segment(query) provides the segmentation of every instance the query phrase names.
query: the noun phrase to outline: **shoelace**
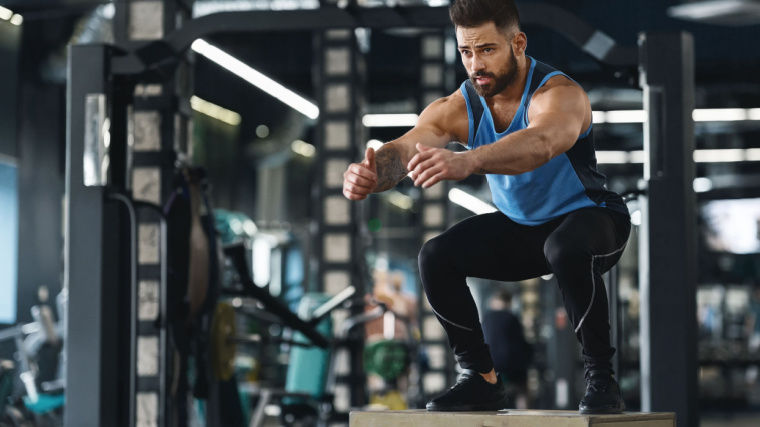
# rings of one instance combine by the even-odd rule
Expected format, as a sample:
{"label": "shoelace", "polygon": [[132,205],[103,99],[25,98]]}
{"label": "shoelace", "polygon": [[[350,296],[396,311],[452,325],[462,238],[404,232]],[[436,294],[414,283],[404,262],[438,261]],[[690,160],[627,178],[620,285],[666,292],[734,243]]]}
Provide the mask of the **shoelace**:
{"label": "shoelace", "polygon": [[470,375],[466,375],[466,374],[460,378],[458,382],[453,385],[449,390],[453,390],[461,387],[465,384],[471,381],[474,378]]}
{"label": "shoelace", "polygon": [[606,392],[607,388],[610,384],[610,382],[604,379],[592,378],[587,380],[588,388],[594,391],[599,392]]}

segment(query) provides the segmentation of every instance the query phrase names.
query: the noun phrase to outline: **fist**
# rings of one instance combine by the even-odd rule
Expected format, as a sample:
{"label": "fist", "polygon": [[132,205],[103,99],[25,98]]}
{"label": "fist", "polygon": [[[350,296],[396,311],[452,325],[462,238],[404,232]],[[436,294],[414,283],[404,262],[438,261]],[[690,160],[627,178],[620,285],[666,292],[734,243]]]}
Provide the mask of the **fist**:
{"label": "fist", "polygon": [[350,200],[362,200],[372,193],[377,185],[378,179],[375,161],[375,152],[373,148],[368,147],[365,153],[365,159],[360,163],[354,163],[350,165],[344,174],[343,192],[344,196]]}

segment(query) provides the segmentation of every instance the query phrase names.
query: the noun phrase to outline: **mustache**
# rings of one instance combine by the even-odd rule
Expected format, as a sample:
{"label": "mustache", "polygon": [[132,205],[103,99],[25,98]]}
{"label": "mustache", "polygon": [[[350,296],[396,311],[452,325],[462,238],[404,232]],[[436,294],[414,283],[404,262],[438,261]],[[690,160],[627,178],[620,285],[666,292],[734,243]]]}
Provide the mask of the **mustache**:
{"label": "mustache", "polygon": [[482,72],[479,71],[472,75],[471,77],[492,77],[492,78],[496,76],[492,73]]}

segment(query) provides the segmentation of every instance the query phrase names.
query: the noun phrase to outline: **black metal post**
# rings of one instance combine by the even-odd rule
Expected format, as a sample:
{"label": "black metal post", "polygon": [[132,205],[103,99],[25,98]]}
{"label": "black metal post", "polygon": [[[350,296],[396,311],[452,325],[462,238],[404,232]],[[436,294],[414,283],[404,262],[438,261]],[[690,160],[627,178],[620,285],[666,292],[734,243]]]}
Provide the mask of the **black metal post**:
{"label": "black metal post", "polygon": [[[95,103],[105,108],[99,109],[104,115],[110,90],[107,80],[110,47],[101,45],[83,45],[70,47],[68,78],[67,107],[68,118],[66,164],[65,280],[70,295],[67,324],[67,395],[76,397],[68,399],[64,421],[65,426],[90,427],[123,425],[124,406],[120,398],[120,373],[123,360],[120,355],[120,306],[124,305],[121,300],[120,280],[130,279],[121,273],[119,218],[118,206],[104,205],[105,185],[85,186],[86,179],[93,179],[103,174],[93,174],[89,167],[104,162],[92,162],[85,166],[85,148],[87,128],[91,138],[98,136],[92,131]],[[101,94],[103,103],[95,102]]]}
{"label": "black metal post", "polygon": [[648,115],[644,130],[645,153],[644,178],[648,187],[648,194],[641,198],[640,258],[642,411],[676,411],[679,426],[698,426],[697,339],[696,310],[696,199],[693,187],[695,172],[693,153],[695,144],[692,114],[694,107],[694,49],[692,37],[687,32],[655,34],[643,33],[639,37],[641,86],[644,91],[644,106]]}

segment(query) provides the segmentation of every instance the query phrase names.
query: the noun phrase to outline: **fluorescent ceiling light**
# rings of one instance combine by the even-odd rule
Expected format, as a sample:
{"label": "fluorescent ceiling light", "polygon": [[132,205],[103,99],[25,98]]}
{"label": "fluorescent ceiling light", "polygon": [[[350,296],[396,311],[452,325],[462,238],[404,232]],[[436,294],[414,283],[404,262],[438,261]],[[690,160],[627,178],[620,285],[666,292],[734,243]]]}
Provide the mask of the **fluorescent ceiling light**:
{"label": "fluorescent ceiling light", "polygon": [[752,149],[747,149],[745,152],[745,160],[748,161],[760,161],[760,148],[754,148]]}
{"label": "fluorescent ceiling light", "polygon": [[192,96],[190,100],[191,106],[192,109],[206,115],[231,125],[236,126],[240,124],[241,120],[241,116],[235,112],[224,108],[202,99],[196,96]]}
{"label": "fluorescent ceiling light", "polygon": [[693,156],[695,162],[702,163],[738,162],[745,160],[744,149],[707,149],[703,150],[695,150]]}
{"label": "fluorescent ceiling light", "polygon": [[629,152],[629,158],[631,163],[644,163],[644,151],[642,150],[638,150],[634,151]]}
{"label": "fluorescent ceiling light", "polygon": [[312,119],[316,119],[319,115],[319,108],[313,103],[300,96],[268,77],[259,72],[218,48],[201,39],[197,39],[192,45],[193,50],[204,56],[266,92],[297,111]]}
{"label": "fluorescent ceiling light", "polygon": [[601,164],[622,164],[629,163],[629,157],[628,152],[624,151],[597,151],[596,154],[597,162]]}
{"label": "fluorescent ceiling light", "polygon": [[489,213],[497,211],[495,207],[464,191],[457,188],[452,188],[448,194],[449,200],[454,203],[467,209],[476,214],[480,214]]}
{"label": "fluorescent ceiling light", "polygon": [[614,111],[607,111],[605,115],[606,123],[644,123],[647,118],[647,113],[643,110],[618,110]]}
{"label": "fluorescent ceiling light", "polygon": [[596,151],[597,164],[616,164],[639,163],[643,163],[644,157],[644,151]]}
{"label": "fluorescent ceiling light", "polygon": [[[697,163],[714,163],[731,162],[754,161],[760,161],[760,148],[753,148],[751,149],[707,149],[695,150],[693,154],[694,161]],[[621,164],[625,163],[640,164],[644,162],[645,156],[645,152],[640,150],[627,152],[625,151],[600,151],[596,152],[597,164]]]}
{"label": "fluorescent ceiling light", "polygon": [[12,11],[4,7],[0,6],[0,19],[6,20],[10,20],[11,19],[13,15]]}
{"label": "fluorescent ceiling light", "polygon": [[[697,122],[751,121],[760,121],[760,108],[747,109],[737,108],[726,108],[724,109],[695,109],[692,114],[693,120]],[[612,123],[616,124],[627,123],[644,123],[647,119],[647,112],[643,110],[612,110],[610,111],[592,111],[592,119],[594,124]],[[418,114],[369,114],[362,117],[362,122],[365,127],[412,127],[416,125],[418,118]]]}
{"label": "fluorescent ceiling light", "polygon": [[366,145],[368,148],[372,148],[375,150],[377,150],[383,146],[385,144],[381,141],[376,139],[371,139],[373,140],[369,140]]}
{"label": "fluorescent ceiling light", "polygon": [[699,122],[703,122],[732,121],[748,120],[748,113],[746,109],[736,108],[726,108],[722,109],[694,109],[692,116],[694,121]]}
{"label": "fluorescent ceiling light", "polygon": [[760,120],[760,108],[750,108],[752,109],[747,109],[747,116],[748,120]]}
{"label": "fluorescent ceiling light", "polygon": [[698,193],[710,191],[713,187],[713,183],[711,179],[706,177],[696,177],[693,182],[693,187],[694,191]]}
{"label": "fluorescent ceiling light", "polygon": [[419,116],[416,114],[368,114],[363,116],[362,122],[365,127],[412,127],[416,125]]}
{"label": "fluorescent ceiling light", "polygon": [[592,123],[597,124],[606,122],[606,113],[602,111],[592,111]]}
{"label": "fluorescent ceiling light", "polygon": [[[760,121],[760,108],[745,109],[743,108],[718,108],[716,109],[697,109],[693,110],[692,117],[695,122],[715,122],[738,121]],[[643,110],[615,110],[611,111],[592,111],[593,124],[608,123],[644,123],[647,118],[647,112]]]}
{"label": "fluorescent ceiling light", "polygon": [[308,143],[301,140],[294,140],[291,145],[292,151],[305,157],[309,157],[310,158],[314,156],[316,152],[316,149],[314,145]]}
{"label": "fluorescent ceiling light", "polygon": [[409,196],[394,190],[388,193],[388,199],[390,203],[402,209],[409,210],[413,207],[413,197]]}
{"label": "fluorescent ceiling light", "polygon": [[712,1],[693,2],[675,7],[670,10],[668,14],[673,17],[694,19],[694,20],[713,17],[716,15],[724,15],[738,13],[743,9],[743,5],[748,2],[741,0],[716,0]]}
{"label": "fluorescent ceiling light", "polygon": [[196,0],[193,4],[193,17],[196,18],[214,13],[223,12],[235,12],[257,10],[285,10],[308,9],[315,9],[319,8],[319,0],[220,0]]}
{"label": "fluorescent ceiling light", "polygon": [[23,23],[23,18],[22,16],[18,14],[15,14],[11,17],[10,22],[11,24],[19,26]]}
{"label": "fluorescent ceiling light", "polygon": [[674,6],[668,8],[667,13],[670,17],[680,19],[708,23],[730,25],[747,25],[759,22],[760,14],[760,3],[752,0],[713,0],[709,1],[697,1]]}

